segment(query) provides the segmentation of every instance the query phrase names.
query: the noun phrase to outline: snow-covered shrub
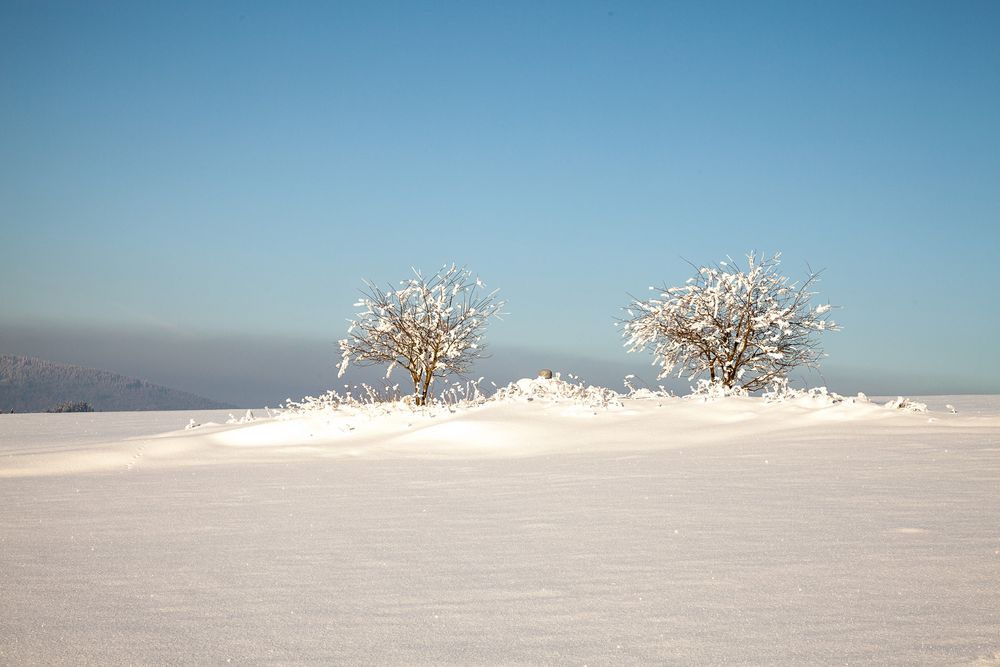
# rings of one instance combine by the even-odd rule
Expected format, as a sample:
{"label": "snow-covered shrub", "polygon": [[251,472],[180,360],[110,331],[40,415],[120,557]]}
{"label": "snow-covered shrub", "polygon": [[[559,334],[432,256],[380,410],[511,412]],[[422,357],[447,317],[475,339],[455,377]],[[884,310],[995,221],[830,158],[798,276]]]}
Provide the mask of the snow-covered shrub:
{"label": "snow-covered shrub", "polygon": [[762,392],[761,397],[765,403],[796,403],[804,406],[817,407],[843,404],[852,405],[870,404],[871,402],[865,394],[860,392],[855,396],[843,396],[835,392],[831,392],[825,387],[798,389],[791,387],[787,378],[779,378],[772,382],[768,391]]}
{"label": "snow-covered shrub", "polygon": [[655,389],[648,386],[644,387],[639,387],[635,386],[635,382],[636,378],[633,374],[629,374],[622,380],[626,390],[625,398],[643,400],[655,400],[674,397],[673,393],[669,391],[660,385]]}
{"label": "snow-covered shrub", "polygon": [[497,389],[489,401],[531,401],[538,400],[555,403],[569,402],[593,408],[621,407],[622,395],[606,387],[586,385],[577,377],[569,375],[570,381],[563,380],[558,375],[550,379],[538,377],[533,379],[525,378]]}
{"label": "snow-covered shrub", "polygon": [[696,275],[680,287],[663,287],[656,298],[633,301],[626,309],[627,319],[622,320],[624,344],[629,353],[650,349],[663,378],[677,368],[679,378],[687,373],[689,381],[706,372],[710,381],[717,381],[728,387],[740,387],[751,391],[761,389],[798,366],[814,366],[822,356],[816,335],[824,331],[835,331],[838,327],[830,318],[831,305],[810,306],[810,301],[816,293],[809,290],[818,280],[818,273],[811,273],[801,285],[777,273],[781,253],[762,259],[751,252],[745,271],[732,260],[698,268]]}
{"label": "snow-covered shrub", "polygon": [[297,402],[289,397],[279,413],[285,415],[296,415],[334,411],[348,411],[372,416],[402,412],[418,412],[422,414],[430,414],[483,404],[488,400],[480,388],[481,379],[462,383],[456,382],[444,390],[433,400],[427,400],[422,404],[418,403],[414,395],[402,392],[398,384],[380,388],[365,384],[350,386],[345,385],[343,394],[335,390],[329,390],[318,397],[308,396]]}
{"label": "snow-covered shrub", "polygon": [[496,389],[492,395],[486,395],[481,388],[482,378],[464,383],[456,382],[444,389],[432,400],[419,404],[412,395],[400,393],[398,385],[388,389],[377,390],[367,385],[345,389],[344,395],[332,389],[319,397],[308,396],[299,401],[288,398],[280,414],[290,416],[328,411],[348,411],[372,416],[402,412],[410,412],[429,415],[466,409],[492,403],[531,401],[536,400],[555,403],[571,403],[592,408],[620,407],[622,395],[610,389],[586,385],[574,376],[569,376],[572,381],[566,381],[557,376],[551,379],[538,378],[521,380]]}
{"label": "snow-covered shrub", "polygon": [[239,418],[235,417],[231,412],[229,418],[226,422],[226,424],[242,424],[251,423],[256,421],[256,417],[251,410],[247,410],[244,416]]}
{"label": "snow-covered shrub", "polygon": [[782,403],[793,402],[812,405],[832,405],[844,402],[845,398],[837,393],[828,391],[826,387],[799,389],[791,387],[787,378],[778,378],[772,382],[769,390],[762,392],[761,397],[765,403]]}
{"label": "snow-covered shrub", "polygon": [[771,382],[769,390],[762,392],[761,397],[765,403],[784,402],[792,398],[796,398],[800,395],[801,391],[790,387],[788,378],[777,378]]}
{"label": "snow-covered shrub", "polygon": [[[383,415],[410,413],[430,417],[486,405],[508,403],[537,402],[584,407],[594,410],[624,407],[623,400],[678,398],[662,387],[657,390],[635,387],[630,375],[624,379],[629,392],[624,395],[606,387],[587,385],[576,376],[568,375],[568,382],[557,375],[552,378],[525,378],[496,389],[491,396],[481,390],[482,378],[464,383],[456,382],[444,389],[433,399],[419,405],[413,395],[401,392],[399,386],[376,388],[365,384],[345,388],[343,395],[333,389],[317,397],[308,396],[299,401],[289,399],[277,415],[284,418],[326,412],[344,412],[375,418]],[[869,398],[863,393],[847,397],[828,391],[825,387],[798,389],[791,387],[786,379],[779,379],[760,395],[763,404],[795,404],[803,407],[818,408],[839,405],[871,404]],[[751,395],[746,389],[700,379],[682,399],[705,403],[733,397],[747,398]],[[901,397],[886,404],[885,408],[924,413],[927,409],[925,404]],[[228,423],[247,423],[255,419],[249,410],[244,418],[231,418]]]}
{"label": "snow-covered shrub", "polygon": [[451,408],[462,407],[470,407],[476,405],[480,405],[486,402],[488,397],[483,393],[480,387],[484,378],[481,377],[473,381],[459,382],[455,382],[445,389],[441,391],[437,399],[440,403]]}
{"label": "snow-covered shrub", "polygon": [[918,413],[927,412],[927,404],[919,402],[903,397],[897,397],[897,398],[886,403],[884,407],[891,410],[902,410],[908,412],[914,412]]}
{"label": "snow-covered shrub", "polygon": [[745,397],[749,396],[749,392],[745,388],[728,386],[719,380],[711,381],[703,379],[699,379],[694,387],[691,388],[691,393],[683,398],[704,402],[709,402],[728,397]]}
{"label": "snow-covered shrub", "polygon": [[415,277],[401,282],[399,288],[389,287],[382,289],[367,281],[361,299],[354,305],[363,309],[350,324],[347,338],[338,341],[342,356],[339,372],[342,377],[351,361],[360,365],[388,365],[386,379],[398,365],[409,374],[413,382],[415,402],[420,406],[428,400],[433,380],[451,373],[466,373],[484,350],[482,340],[488,320],[500,315],[505,302],[496,298],[497,290],[484,294],[484,284],[468,270],[451,265],[428,279],[415,270]]}
{"label": "snow-covered shrub", "polygon": [[332,389],[319,396],[306,396],[300,401],[295,401],[289,397],[281,410],[282,414],[299,414],[338,410],[342,409],[365,410],[381,406],[405,406],[414,404],[412,396],[399,393],[399,385],[378,389],[366,384],[352,387],[345,385],[344,394]]}

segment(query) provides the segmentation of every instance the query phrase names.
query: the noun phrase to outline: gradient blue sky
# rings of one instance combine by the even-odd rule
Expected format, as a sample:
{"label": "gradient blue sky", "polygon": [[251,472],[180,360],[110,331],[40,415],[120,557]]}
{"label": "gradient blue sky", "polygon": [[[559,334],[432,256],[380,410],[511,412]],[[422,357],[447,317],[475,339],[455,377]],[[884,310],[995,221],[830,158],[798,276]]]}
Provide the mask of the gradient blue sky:
{"label": "gradient blue sky", "polygon": [[331,365],[363,277],[386,283],[451,262],[468,265],[507,298],[509,316],[489,330],[497,365],[510,369],[527,357],[566,359],[567,371],[648,369],[648,359],[625,355],[612,322],[628,299],[652,284],[684,282],[690,266],[754,250],[783,252],[787,274],[823,267],[822,298],[837,304],[844,331],[827,336],[824,375],[837,390],[880,392],[1000,392],[998,257],[1000,231],[1000,2],[744,2],[264,3],[10,2],[0,2],[0,286],[0,352],[37,353],[31,342],[49,336],[48,357],[76,363],[97,363],[81,340],[114,334],[123,356],[144,360],[111,368],[157,380],[177,364],[178,347],[148,341],[182,341],[211,376],[210,342],[257,340],[247,353],[310,341],[313,367]]}

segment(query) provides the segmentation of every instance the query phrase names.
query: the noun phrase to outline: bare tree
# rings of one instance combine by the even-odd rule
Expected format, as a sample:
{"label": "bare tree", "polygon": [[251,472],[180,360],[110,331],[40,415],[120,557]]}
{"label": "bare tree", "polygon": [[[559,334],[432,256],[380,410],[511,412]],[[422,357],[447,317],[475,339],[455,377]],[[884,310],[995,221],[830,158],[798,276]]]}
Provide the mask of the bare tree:
{"label": "bare tree", "polygon": [[629,317],[620,321],[627,351],[651,350],[661,378],[678,368],[678,376],[688,373],[690,379],[707,372],[711,381],[752,390],[760,389],[798,366],[815,366],[823,355],[818,339],[819,332],[838,330],[837,326],[830,318],[831,305],[810,306],[810,300],[816,293],[810,290],[818,280],[818,273],[810,272],[803,283],[794,283],[777,273],[781,253],[768,258],[749,253],[745,270],[731,260],[710,266],[696,267],[696,274],[681,287],[662,287],[658,297],[644,301],[635,299],[626,310]]}
{"label": "bare tree", "polygon": [[351,361],[362,366],[388,364],[387,378],[397,365],[408,372],[413,382],[415,401],[420,406],[427,402],[434,379],[452,373],[462,374],[469,371],[474,360],[484,355],[482,340],[488,320],[499,315],[506,302],[496,299],[497,291],[485,292],[485,285],[468,270],[453,266],[444,267],[428,279],[414,269],[415,277],[401,282],[399,288],[380,288],[368,281],[356,306],[363,308],[350,323],[347,338],[339,341],[342,357],[339,373],[342,377]]}

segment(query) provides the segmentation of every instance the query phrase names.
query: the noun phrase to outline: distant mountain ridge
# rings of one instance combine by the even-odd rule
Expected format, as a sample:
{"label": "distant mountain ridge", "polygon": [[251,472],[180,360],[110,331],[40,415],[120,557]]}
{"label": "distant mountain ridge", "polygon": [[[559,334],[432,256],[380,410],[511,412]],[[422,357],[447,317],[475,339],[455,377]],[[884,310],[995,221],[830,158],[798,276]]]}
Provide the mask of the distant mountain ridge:
{"label": "distant mountain ridge", "polygon": [[0,356],[0,412],[43,412],[65,402],[86,402],[99,411],[122,411],[229,408],[233,406],[181,391],[107,371],[41,360],[36,358],[5,354]]}

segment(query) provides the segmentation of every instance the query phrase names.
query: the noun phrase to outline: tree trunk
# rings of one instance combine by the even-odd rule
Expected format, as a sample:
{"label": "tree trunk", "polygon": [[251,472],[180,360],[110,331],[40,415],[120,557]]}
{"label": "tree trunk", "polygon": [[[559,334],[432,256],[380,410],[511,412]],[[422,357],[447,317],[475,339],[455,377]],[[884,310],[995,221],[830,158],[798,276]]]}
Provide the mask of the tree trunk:
{"label": "tree trunk", "polygon": [[421,393],[421,378],[415,371],[411,371],[411,376],[414,386],[414,394],[415,404],[419,406],[423,404],[423,396]]}
{"label": "tree trunk", "polygon": [[430,386],[432,382],[433,378],[432,372],[428,371],[426,375],[423,379],[421,385],[418,390],[417,399],[417,405],[422,406],[426,404]]}

